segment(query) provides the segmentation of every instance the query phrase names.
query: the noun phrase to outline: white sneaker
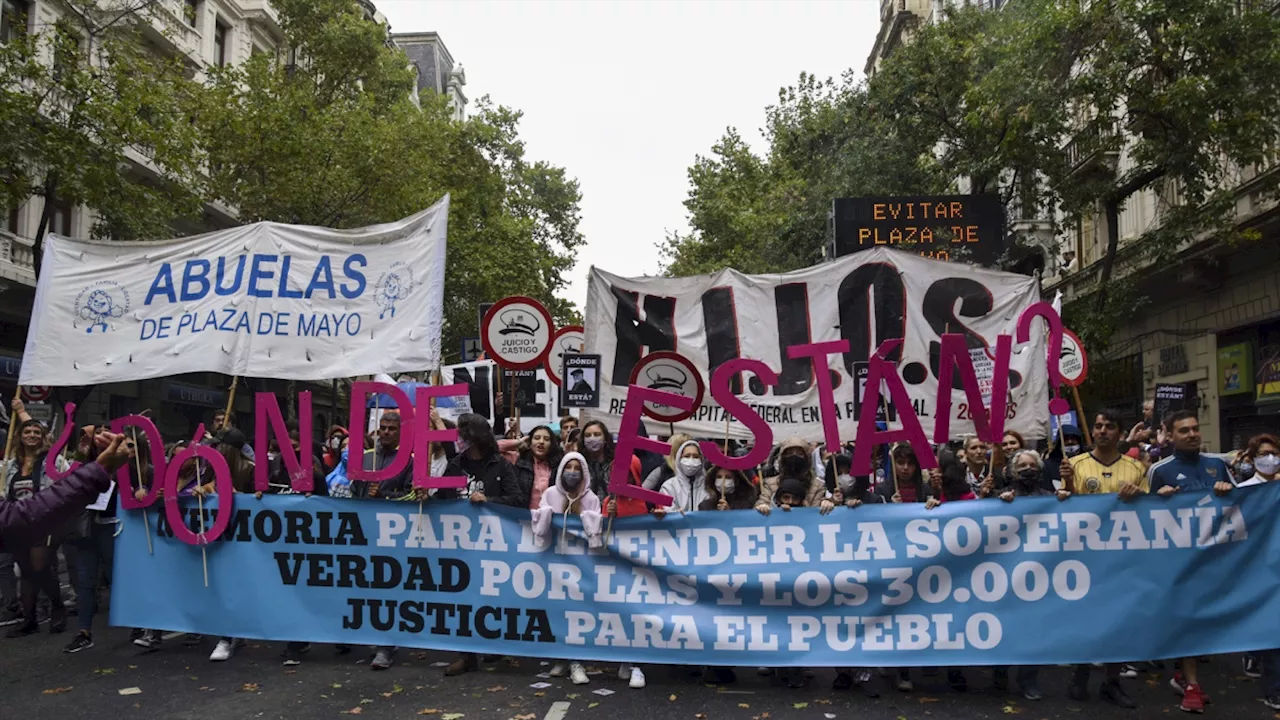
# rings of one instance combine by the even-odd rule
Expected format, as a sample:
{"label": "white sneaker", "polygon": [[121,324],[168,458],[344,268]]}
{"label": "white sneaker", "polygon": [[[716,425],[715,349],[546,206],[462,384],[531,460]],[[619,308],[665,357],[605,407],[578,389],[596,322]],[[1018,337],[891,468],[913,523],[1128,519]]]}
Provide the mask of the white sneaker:
{"label": "white sneaker", "polygon": [[621,680],[629,680],[631,676],[631,665],[627,663],[620,663],[618,671],[618,678]]}
{"label": "white sneaker", "polygon": [[565,663],[561,662],[556,662],[548,673],[552,677],[564,677],[567,673],[567,667]]}
{"label": "white sneaker", "polygon": [[644,674],[638,666],[632,666],[630,672],[630,677],[629,686],[634,689],[641,689],[645,687],[646,683],[646,679]]}
{"label": "white sneaker", "polygon": [[572,683],[576,685],[584,685],[589,683],[589,678],[583,666],[579,663],[572,663],[570,666],[570,675]]}
{"label": "white sneaker", "polygon": [[210,661],[225,661],[231,658],[235,650],[235,646],[233,642],[229,640],[224,639],[219,641],[210,656]]}

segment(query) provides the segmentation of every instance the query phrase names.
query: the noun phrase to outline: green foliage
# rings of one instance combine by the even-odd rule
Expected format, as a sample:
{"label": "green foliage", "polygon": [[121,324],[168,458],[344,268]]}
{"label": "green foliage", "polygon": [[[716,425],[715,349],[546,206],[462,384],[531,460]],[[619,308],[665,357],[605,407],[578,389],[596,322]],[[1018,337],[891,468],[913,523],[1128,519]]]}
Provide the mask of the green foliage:
{"label": "green foliage", "polygon": [[894,126],[869,100],[866,88],[848,75],[840,82],[802,74],[797,85],[780,91],[778,105],[768,108],[765,135],[770,147],[766,157],[757,156],[732,127],[713,147],[711,157],[699,156],[689,171],[691,187],[686,201],[692,234],[668,236],[663,251],[669,275],[683,275],[712,272],[729,266],[745,272],[778,272],[810,265],[820,260],[827,241],[828,215],[833,197],[922,193],[942,190],[947,184],[928,151],[927,140],[908,127]]}
{"label": "green foliage", "polygon": [[574,251],[585,241],[578,230],[580,191],[562,168],[527,160],[518,133],[519,113],[481,100],[471,118],[456,123],[444,97],[425,93],[416,106],[412,99],[414,76],[404,53],[386,44],[384,29],[366,20],[351,0],[285,0],[276,4],[294,65],[260,54],[242,65],[215,71],[199,115],[210,162],[210,183],[216,198],[239,209],[242,218],[339,227],[356,227],[394,220],[421,210],[447,193],[451,195],[448,241],[445,353],[456,354],[462,337],[475,335],[476,303],[522,293],[546,302],[559,322],[577,321],[576,309],[554,294],[567,284],[564,276],[573,266]]}
{"label": "green foliage", "polygon": [[[174,218],[198,214],[200,207],[200,150],[185,110],[201,88],[187,78],[182,63],[161,58],[148,51],[134,18],[147,13],[150,2],[105,11],[89,0],[71,0],[63,20],[0,45],[0,209],[18,207],[31,196],[96,207],[99,213],[91,234],[125,240],[167,236]],[[36,258],[40,257],[38,236]]]}

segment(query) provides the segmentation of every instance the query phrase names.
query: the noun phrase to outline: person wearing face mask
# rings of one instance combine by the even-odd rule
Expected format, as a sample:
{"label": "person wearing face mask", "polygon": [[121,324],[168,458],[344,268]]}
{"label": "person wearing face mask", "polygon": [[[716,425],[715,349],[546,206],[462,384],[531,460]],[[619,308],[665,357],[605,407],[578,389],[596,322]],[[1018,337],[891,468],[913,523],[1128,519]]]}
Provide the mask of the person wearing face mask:
{"label": "person wearing face mask", "polygon": [[[998,496],[1003,502],[1012,502],[1019,497],[1030,497],[1054,495],[1054,492],[1044,488],[1041,483],[1043,460],[1034,450],[1017,450],[1011,460],[1010,468],[1013,473],[1012,485]],[[1017,674],[1018,685],[1026,699],[1033,701],[1043,699],[1044,695],[1038,687],[1039,666],[1025,666],[1019,668]],[[1002,695],[1008,692],[1009,684],[1008,666],[1000,666],[993,669],[993,692]],[[1056,494],[1060,501],[1067,499],[1071,494],[1065,490],[1058,490]]]}
{"label": "person wearing face mask", "polygon": [[685,433],[675,433],[668,440],[671,450],[662,463],[649,472],[645,477],[643,485],[645,489],[657,491],[669,480],[677,474],[679,448],[692,439]]}
{"label": "person wearing face mask", "polygon": [[776,497],[780,483],[788,478],[798,481],[806,488],[803,506],[810,507],[818,507],[824,514],[834,508],[834,502],[827,497],[827,486],[814,474],[810,458],[808,444],[796,436],[780,444],[775,465],[776,474],[763,480],[760,498],[755,508],[763,514],[769,514],[773,506],[772,499]]}
{"label": "person wearing face mask", "polygon": [[[1251,487],[1280,480],[1280,440],[1269,434],[1263,434],[1252,437],[1241,456],[1249,461],[1254,471],[1252,477],[1239,483],[1237,487]],[[1280,711],[1280,649],[1267,652],[1246,654],[1243,659],[1243,671],[1246,676],[1254,678],[1264,678],[1262,685],[1262,701],[1271,709]]]}
{"label": "person wearing face mask", "polygon": [[717,510],[741,510],[754,508],[759,496],[759,489],[748,479],[743,471],[718,467],[714,467],[705,475],[707,496],[699,505],[697,509],[702,511]]}
{"label": "person wearing face mask", "polygon": [[696,441],[687,440],[678,447],[676,455],[676,470],[675,475],[663,483],[659,492],[672,496],[673,502],[671,506],[655,506],[652,512],[656,516],[661,517],[669,511],[688,512],[696,511],[712,494],[708,492],[705,475],[705,466],[701,451]]}
{"label": "person wearing face mask", "polygon": [[[581,441],[578,449],[588,462],[588,469],[592,484],[591,490],[601,497],[609,495],[607,490],[614,460],[615,447],[612,435],[607,430],[601,421],[590,421],[581,428]],[[631,459],[633,472],[639,473],[639,462],[633,454]]]}
{"label": "person wearing face mask", "polygon": [[[576,515],[580,517],[589,547],[596,548],[603,546],[603,522],[600,498],[590,490],[592,480],[588,462],[584,456],[576,452],[568,452],[559,462],[554,485],[542,493],[539,507],[532,511],[532,530],[535,541],[542,545],[550,533],[553,515],[565,515],[557,548],[563,549],[568,530],[567,515]],[[588,685],[589,677],[581,661],[556,661],[549,673],[553,677],[562,677],[567,674],[575,685]],[[627,663],[621,663],[618,674],[620,678],[628,681],[630,687],[638,689],[645,686],[646,679],[641,667]]]}
{"label": "person wearing face mask", "polygon": [[323,466],[326,472],[332,471],[341,460],[342,452],[346,447],[349,434],[345,427],[338,425],[332,425],[328,432],[323,452]]}

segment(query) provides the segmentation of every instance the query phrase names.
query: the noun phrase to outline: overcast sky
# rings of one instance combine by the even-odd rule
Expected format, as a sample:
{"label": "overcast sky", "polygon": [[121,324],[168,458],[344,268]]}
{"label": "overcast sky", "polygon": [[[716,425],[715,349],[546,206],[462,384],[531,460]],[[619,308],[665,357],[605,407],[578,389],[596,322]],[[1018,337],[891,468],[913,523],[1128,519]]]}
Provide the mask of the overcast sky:
{"label": "overcast sky", "polygon": [[596,0],[573,2],[454,0],[374,0],[396,32],[436,31],[466,73],[468,98],[490,97],[496,102],[524,112],[520,130],[528,158],[562,166],[581,184],[581,230],[587,239],[564,295],[585,309],[587,272],[592,265],[627,277],[657,273],[660,264],[659,247],[668,230],[687,231],[687,170],[698,154],[706,154],[728,126],[735,126],[758,151],[765,149],[760,133],[766,106],[776,103],[779,88],[794,84],[800,72],[837,77],[848,68],[862,69],[878,28],[878,1],[870,0],[696,2]]}

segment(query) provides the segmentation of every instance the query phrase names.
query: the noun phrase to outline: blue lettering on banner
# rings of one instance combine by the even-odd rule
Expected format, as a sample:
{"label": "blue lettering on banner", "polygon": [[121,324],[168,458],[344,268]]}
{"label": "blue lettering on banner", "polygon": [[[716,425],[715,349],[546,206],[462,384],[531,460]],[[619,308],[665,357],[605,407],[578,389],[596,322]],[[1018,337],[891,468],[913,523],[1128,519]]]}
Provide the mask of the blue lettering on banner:
{"label": "blue lettering on banner", "polygon": [[142,319],[139,340],[167,339],[213,331],[250,335],[287,337],[293,335],[323,337],[354,336],[359,334],[362,323],[359,313],[311,313],[297,315],[296,334],[294,330],[294,314],[286,311],[253,313],[232,308],[186,313],[177,317],[176,327],[172,316]]}
{"label": "blue lettering on banner", "polygon": [[[251,297],[298,299],[326,296],[335,300],[339,291],[345,299],[355,299],[364,294],[368,281],[362,270],[368,266],[367,257],[358,253],[347,256],[342,264],[344,281],[339,287],[335,282],[332,257],[321,255],[310,273],[305,269],[295,269],[293,255],[259,254],[234,258],[220,257],[214,262],[201,258],[187,260],[177,270],[170,262],[162,263],[149,287],[144,304],[149,306],[158,301],[172,303],[201,301],[212,292],[219,296],[232,296],[243,293]],[[310,279],[304,287],[299,280],[309,275]],[[175,284],[175,272],[180,273]]]}
{"label": "blue lettering on banner", "polygon": [[[1274,585],[1274,557],[1280,557],[1280,483],[1232,491],[1226,498],[1195,492],[1123,503],[1113,496],[951,502],[928,512],[919,504],[839,508],[827,517],[810,508],[763,516],[753,511],[698,512],[683,516],[618,518],[606,548],[590,548],[576,516],[563,543],[559,516],[545,534],[533,535],[529,510],[457,501],[427,501],[423,510],[405,504],[295,496],[235,497],[235,518],[222,539],[208,547],[209,588],[204,587],[200,550],[172,538],[169,526],[155,523],[154,555],[149,555],[138,511],[121,511],[128,526],[117,539],[116,582],[112,583],[111,624],[270,640],[420,647],[522,656],[684,664],[693,650],[702,664],[722,666],[901,666],[1034,665],[1207,655],[1267,649],[1280,605]],[[198,508],[184,499],[185,522],[199,528]],[[206,501],[207,525],[215,509]]]}

